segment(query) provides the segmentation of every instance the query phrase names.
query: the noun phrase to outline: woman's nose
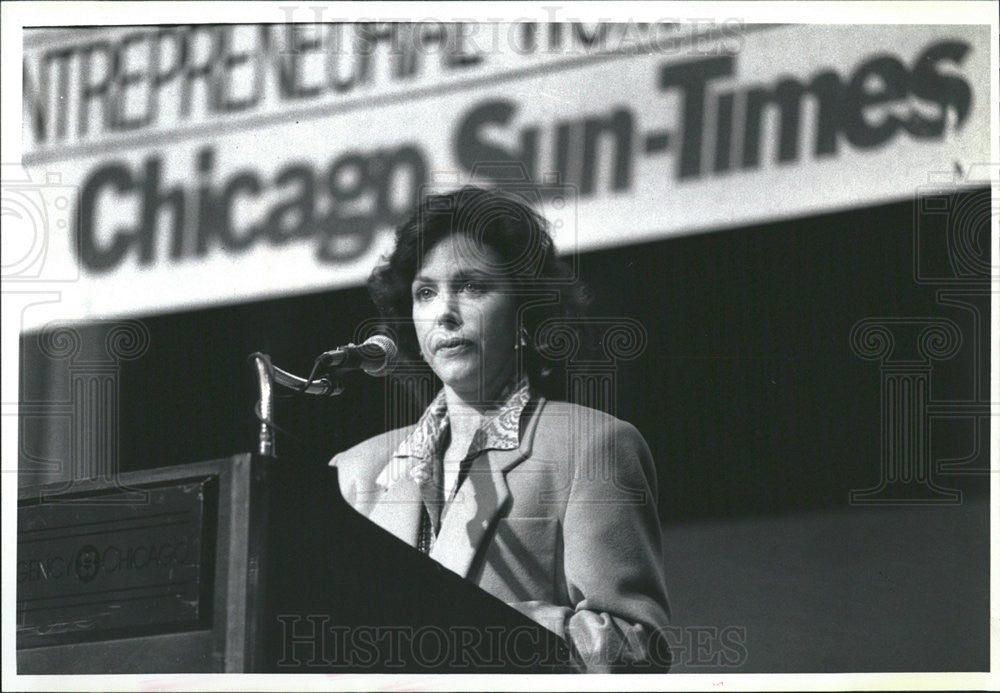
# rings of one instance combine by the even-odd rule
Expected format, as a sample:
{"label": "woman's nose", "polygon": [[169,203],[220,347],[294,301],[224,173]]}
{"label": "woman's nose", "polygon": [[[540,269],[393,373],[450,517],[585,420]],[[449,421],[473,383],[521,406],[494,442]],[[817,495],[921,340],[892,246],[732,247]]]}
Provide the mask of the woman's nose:
{"label": "woman's nose", "polygon": [[442,293],[439,297],[438,308],[436,316],[436,324],[443,327],[454,328],[462,325],[462,320],[458,304],[458,298],[455,294],[449,293]]}

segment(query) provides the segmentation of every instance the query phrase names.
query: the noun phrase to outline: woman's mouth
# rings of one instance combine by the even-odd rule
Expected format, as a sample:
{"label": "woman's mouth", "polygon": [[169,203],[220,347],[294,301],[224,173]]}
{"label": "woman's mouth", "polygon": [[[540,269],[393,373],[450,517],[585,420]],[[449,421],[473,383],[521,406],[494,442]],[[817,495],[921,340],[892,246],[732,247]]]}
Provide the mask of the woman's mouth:
{"label": "woman's mouth", "polygon": [[472,341],[467,339],[456,337],[454,337],[439,340],[434,352],[454,353],[472,346]]}

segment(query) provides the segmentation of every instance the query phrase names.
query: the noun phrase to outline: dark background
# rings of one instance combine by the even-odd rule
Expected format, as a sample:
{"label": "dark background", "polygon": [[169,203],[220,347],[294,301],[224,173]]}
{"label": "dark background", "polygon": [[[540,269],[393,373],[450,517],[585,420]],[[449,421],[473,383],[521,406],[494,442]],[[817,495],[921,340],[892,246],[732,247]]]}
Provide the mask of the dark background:
{"label": "dark background", "polygon": [[[680,625],[744,628],[747,658],[728,668],[719,661],[700,661],[693,646],[679,661],[677,671],[868,671],[985,670],[988,666],[989,523],[987,474],[933,473],[935,484],[964,493],[959,504],[851,507],[849,492],[874,486],[880,481],[880,364],[858,357],[850,347],[851,328],[861,319],[886,316],[952,319],[961,329],[962,343],[954,358],[932,362],[930,399],[969,402],[988,391],[989,319],[983,319],[978,338],[973,314],[938,302],[942,284],[917,281],[914,259],[915,243],[925,258],[948,258],[947,227],[955,215],[925,215],[918,199],[587,253],[579,257],[582,276],[595,291],[591,316],[633,318],[648,330],[648,346],[640,358],[618,363],[616,415],[640,428],[656,460],[674,619]],[[375,312],[363,287],[140,319],[151,333],[146,354],[120,365],[119,468],[131,470],[217,458],[252,449],[256,441],[254,376],[246,356],[260,349],[285,369],[304,375],[317,353],[352,340],[355,327]],[[339,399],[279,402],[276,419],[308,445],[279,436],[280,449],[309,464],[324,464],[333,454],[385,429],[385,381],[358,376]],[[68,399],[68,361],[41,355],[36,333],[21,336],[21,402]],[[21,416],[21,484],[38,480],[39,460],[67,460],[68,436],[50,416]],[[965,468],[989,466],[988,425],[979,433],[971,416],[933,422],[931,460],[977,456]],[[104,324],[79,325],[85,346],[103,342]],[[988,258],[989,213],[974,232]],[[979,190],[946,201],[959,207],[984,197]],[[986,276],[966,278],[965,286],[988,291]]]}

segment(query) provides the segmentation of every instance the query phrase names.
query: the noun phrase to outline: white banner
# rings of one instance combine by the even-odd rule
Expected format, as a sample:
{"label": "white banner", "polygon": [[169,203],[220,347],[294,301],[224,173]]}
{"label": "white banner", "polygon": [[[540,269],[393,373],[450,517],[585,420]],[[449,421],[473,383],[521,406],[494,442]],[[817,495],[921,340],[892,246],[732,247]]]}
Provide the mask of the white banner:
{"label": "white banner", "polygon": [[936,172],[963,170],[989,160],[989,28],[984,26],[769,26],[566,25],[306,25],[151,27],[26,33],[24,62],[24,173],[4,172],[4,196],[26,206],[19,216],[36,230],[22,256],[5,262],[4,279],[64,278],[75,283],[62,305],[73,317],[86,318],[155,312],[357,285],[391,246],[391,229],[406,218],[426,186],[445,189],[476,179],[523,190],[532,182],[562,252],[587,250],[909,197]]}

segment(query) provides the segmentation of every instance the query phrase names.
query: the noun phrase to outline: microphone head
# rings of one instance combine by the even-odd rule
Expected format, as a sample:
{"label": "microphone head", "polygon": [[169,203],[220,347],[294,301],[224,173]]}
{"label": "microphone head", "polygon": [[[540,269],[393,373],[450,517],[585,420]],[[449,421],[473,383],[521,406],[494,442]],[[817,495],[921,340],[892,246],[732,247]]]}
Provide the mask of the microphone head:
{"label": "microphone head", "polygon": [[[388,375],[395,363],[398,353],[398,348],[394,341],[385,335],[374,335],[359,346],[359,352],[366,356],[366,362],[361,365],[362,369],[368,374],[375,377],[382,377]],[[367,353],[371,353],[370,358]]]}

